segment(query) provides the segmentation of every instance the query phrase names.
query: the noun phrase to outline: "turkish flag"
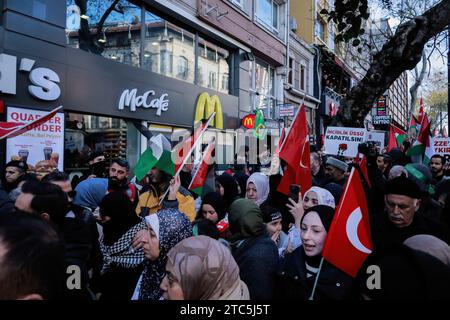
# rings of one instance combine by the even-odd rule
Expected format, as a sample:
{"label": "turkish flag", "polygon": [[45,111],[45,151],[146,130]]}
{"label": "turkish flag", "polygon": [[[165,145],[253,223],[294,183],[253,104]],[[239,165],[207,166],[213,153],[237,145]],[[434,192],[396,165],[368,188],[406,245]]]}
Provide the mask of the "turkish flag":
{"label": "turkish flag", "polygon": [[357,170],[354,167],[351,172],[340,201],[335,211],[335,213],[327,238],[322,255],[324,259],[352,277],[356,277],[361,266],[373,249],[371,238],[368,208],[362,184]]}
{"label": "turkish flag", "polygon": [[0,140],[6,138],[12,138],[22,134],[30,130],[34,129],[51,119],[59,110],[64,107],[60,106],[51,111],[46,115],[35,120],[30,123],[26,124],[13,122],[1,122],[0,131]]}
{"label": "turkish flag", "polygon": [[360,158],[360,154],[358,153],[356,158],[354,159],[354,163],[359,165],[361,172],[368,186],[371,188],[371,183],[369,179],[367,165],[367,160],[365,155],[362,156],[362,158]]}
{"label": "turkish flag", "polygon": [[289,188],[290,184],[298,184],[301,186],[301,190],[306,191],[310,189],[312,185],[312,177],[310,167],[310,149],[308,127],[306,116],[305,107],[302,105],[292,124],[279,153],[281,159],[287,162],[287,167],[279,184],[278,191],[287,195],[289,194]]}
{"label": "turkish flag", "polygon": [[0,122],[0,139],[1,139],[8,134],[21,127],[25,124],[24,123],[18,122]]}
{"label": "turkish flag", "polygon": [[[175,154],[175,173],[178,172],[186,157],[191,154],[192,149],[196,142],[201,136],[202,132],[205,128],[206,124],[200,121],[200,125],[195,125],[194,134],[190,136],[179,144],[175,146],[173,151]],[[186,163],[192,163],[188,159]]]}

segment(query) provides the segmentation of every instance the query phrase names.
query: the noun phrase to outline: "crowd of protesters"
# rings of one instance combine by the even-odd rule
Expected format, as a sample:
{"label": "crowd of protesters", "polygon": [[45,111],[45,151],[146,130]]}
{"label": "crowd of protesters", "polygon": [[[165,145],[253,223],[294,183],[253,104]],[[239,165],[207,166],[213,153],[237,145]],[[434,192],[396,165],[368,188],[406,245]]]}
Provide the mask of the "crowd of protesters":
{"label": "crowd of protesters", "polygon": [[[315,288],[314,300],[411,299],[450,299],[450,178],[445,158],[434,154],[428,166],[412,163],[399,147],[380,155],[368,146],[361,146],[360,151],[366,155],[368,179],[363,181],[368,202],[373,250],[355,279],[326,261],[321,265],[322,253],[335,212],[342,196],[351,167],[362,168],[337,156],[325,156],[312,146],[310,156],[313,187],[290,197],[277,191],[282,174],[267,175],[248,165],[240,164],[215,177],[215,190],[198,197],[187,188],[192,178],[189,165],[175,178],[157,168],[151,169],[142,181],[135,181],[128,162],[122,159],[106,160],[104,154],[93,152],[88,159],[89,173],[71,180],[67,174],[55,170],[37,175],[29,171],[26,162],[14,160],[6,164],[0,194],[0,299],[169,300],[227,299],[236,300],[291,299],[308,300]],[[375,264],[381,271],[381,287],[376,289],[368,287],[368,268]]]}

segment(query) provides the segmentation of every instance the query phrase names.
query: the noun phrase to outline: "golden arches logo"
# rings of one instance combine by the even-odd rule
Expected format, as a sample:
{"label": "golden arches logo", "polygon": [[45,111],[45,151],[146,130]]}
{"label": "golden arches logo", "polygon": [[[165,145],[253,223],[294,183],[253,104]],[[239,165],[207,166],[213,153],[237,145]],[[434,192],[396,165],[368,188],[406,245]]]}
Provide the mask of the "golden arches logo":
{"label": "golden arches logo", "polygon": [[216,113],[215,118],[211,121],[211,125],[218,129],[223,129],[223,119],[222,108],[220,100],[217,95],[210,96],[208,93],[204,92],[198,97],[195,114],[195,123],[204,119],[208,119],[215,111]]}

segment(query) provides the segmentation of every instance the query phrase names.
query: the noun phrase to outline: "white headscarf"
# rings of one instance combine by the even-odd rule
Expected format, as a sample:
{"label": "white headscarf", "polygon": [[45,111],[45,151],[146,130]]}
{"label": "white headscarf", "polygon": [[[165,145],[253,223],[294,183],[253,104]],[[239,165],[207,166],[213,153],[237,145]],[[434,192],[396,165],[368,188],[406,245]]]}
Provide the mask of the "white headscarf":
{"label": "white headscarf", "polygon": [[305,198],[307,193],[311,191],[316,193],[317,194],[318,204],[321,205],[326,205],[331,207],[334,208],[336,207],[335,201],[333,196],[328,190],[318,187],[313,186],[315,187],[311,187],[307,192],[306,191],[303,197],[303,201]]}
{"label": "white headscarf", "polygon": [[267,198],[269,194],[269,178],[265,175],[259,172],[255,172],[248,178],[246,187],[247,186],[248,188],[249,183],[253,183],[255,185],[257,193],[257,198],[255,202],[258,206],[264,202]]}

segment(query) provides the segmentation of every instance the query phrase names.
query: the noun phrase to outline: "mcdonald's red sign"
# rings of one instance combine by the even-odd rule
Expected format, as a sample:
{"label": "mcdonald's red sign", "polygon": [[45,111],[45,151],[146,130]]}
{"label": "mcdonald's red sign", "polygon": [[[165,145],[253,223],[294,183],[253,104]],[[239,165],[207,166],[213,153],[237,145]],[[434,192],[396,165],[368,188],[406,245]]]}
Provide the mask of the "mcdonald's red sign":
{"label": "mcdonald's red sign", "polygon": [[246,116],[242,119],[242,124],[245,128],[250,129],[254,128],[255,118],[255,114],[251,114]]}

